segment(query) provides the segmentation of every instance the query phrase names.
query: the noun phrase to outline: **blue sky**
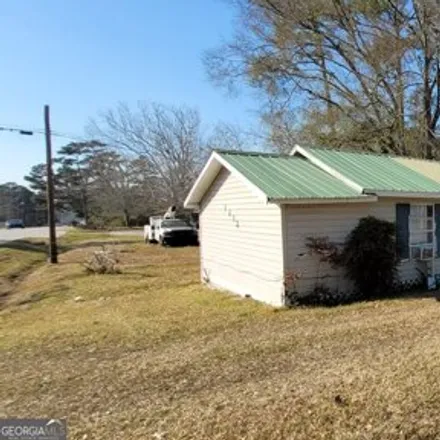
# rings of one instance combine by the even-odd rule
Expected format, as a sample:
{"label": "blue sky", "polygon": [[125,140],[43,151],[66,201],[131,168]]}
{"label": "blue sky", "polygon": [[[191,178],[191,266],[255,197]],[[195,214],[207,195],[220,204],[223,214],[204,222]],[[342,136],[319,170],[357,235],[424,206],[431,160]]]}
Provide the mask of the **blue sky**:
{"label": "blue sky", "polygon": [[[235,98],[228,97],[223,90],[215,88],[208,80],[201,58],[203,51],[219,44],[231,35],[234,13],[225,1],[219,0],[91,0],[0,0],[0,51],[2,62],[0,73],[0,126],[16,126],[33,129],[43,127],[43,105],[50,104],[52,116],[52,129],[61,132],[82,135],[89,118],[121,101],[134,105],[139,100],[157,101],[166,104],[185,104],[198,109],[205,124],[209,126],[219,121],[233,122],[248,125],[254,122],[257,105],[249,93]],[[0,183],[11,181],[23,183],[22,178],[34,164],[44,161],[44,139],[41,135],[29,137],[0,131]],[[69,141],[53,138],[55,150]]]}

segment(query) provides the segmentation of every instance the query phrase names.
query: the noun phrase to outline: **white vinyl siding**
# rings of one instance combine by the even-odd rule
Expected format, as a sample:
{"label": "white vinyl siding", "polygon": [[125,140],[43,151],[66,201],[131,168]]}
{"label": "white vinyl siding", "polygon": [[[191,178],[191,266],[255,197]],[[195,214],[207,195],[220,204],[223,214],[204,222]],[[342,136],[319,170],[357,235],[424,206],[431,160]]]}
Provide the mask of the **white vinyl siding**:
{"label": "white vinyl siding", "polygon": [[277,205],[267,204],[255,195],[243,181],[225,169],[222,169],[202,201],[200,214],[201,274],[202,279],[211,285],[225,289],[243,296],[248,295],[255,299],[275,305],[282,305],[283,283],[283,256],[281,225],[281,210]]}
{"label": "white vinyl siding", "polygon": [[[357,225],[360,218],[370,215],[389,221],[395,222],[396,203],[404,203],[400,200],[384,198],[375,203],[352,204],[316,205],[290,205],[285,207],[286,227],[286,271],[292,270],[301,272],[302,276],[297,285],[299,292],[306,292],[312,289],[317,284],[322,284],[334,289],[338,288],[342,290],[350,288],[349,283],[345,279],[341,270],[335,270],[325,263],[319,263],[318,257],[309,255],[305,243],[307,237],[329,237],[330,241],[342,244],[351,230]],[[416,280],[419,276],[418,268],[422,269],[423,262],[405,260],[399,266],[399,277],[401,281],[407,281]],[[422,202],[415,200],[404,200],[405,203],[415,204]],[[440,261],[436,260],[437,271],[440,270]]]}

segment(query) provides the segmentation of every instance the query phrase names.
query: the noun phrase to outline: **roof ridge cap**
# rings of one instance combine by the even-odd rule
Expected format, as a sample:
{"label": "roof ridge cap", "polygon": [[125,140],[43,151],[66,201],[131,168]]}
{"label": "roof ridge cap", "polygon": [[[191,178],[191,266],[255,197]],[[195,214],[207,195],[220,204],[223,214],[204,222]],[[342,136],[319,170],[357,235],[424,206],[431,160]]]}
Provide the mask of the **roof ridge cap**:
{"label": "roof ridge cap", "polygon": [[290,157],[290,155],[283,153],[272,152],[258,151],[235,150],[218,149],[214,149],[213,151],[221,155],[222,154],[231,155],[252,156],[274,157]]}
{"label": "roof ridge cap", "polygon": [[383,153],[371,151],[358,150],[348,147],[339,148],[335,147],[311,146],[303,146],[303,148],[311,150],[331,151],[331,152],[352,154],[356,154],[368,156],[374,156],[395,159],[399,159],[403,158],[404,159],[417,160],[436,163],[440,162],[440,159],[430,159],[410,156],[400,155],[393,153]]}
{"label": "roof ridge cap", "polygon": [[[317,150],[334,152],[338,153],[355,154],[369,156],[388,157],[392,159],[393,155],[371,151],[358,150],[351,148],[345,148],[347,147],[341,148],[323,147],[305,146],[307,147],[302,147],[311,150]],[[395,156],[398,157],[405,157],[403,156]]]}

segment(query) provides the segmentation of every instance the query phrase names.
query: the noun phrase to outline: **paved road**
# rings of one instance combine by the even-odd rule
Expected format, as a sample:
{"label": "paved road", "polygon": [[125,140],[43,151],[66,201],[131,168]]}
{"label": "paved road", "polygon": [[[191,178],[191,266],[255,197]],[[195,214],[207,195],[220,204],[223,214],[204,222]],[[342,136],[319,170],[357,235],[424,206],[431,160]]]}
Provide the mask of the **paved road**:
{"label": "paved road", "polygon": [[[11,230],[4,229],[0,229],[0,244],[9,241],[22,239],[27,238],[49,238],[49,231],[48,227],[30,227],[32,228],[16,229],[9,229]],[[68,228],[66,227],[56,227],[57,238],[65,234]]]}

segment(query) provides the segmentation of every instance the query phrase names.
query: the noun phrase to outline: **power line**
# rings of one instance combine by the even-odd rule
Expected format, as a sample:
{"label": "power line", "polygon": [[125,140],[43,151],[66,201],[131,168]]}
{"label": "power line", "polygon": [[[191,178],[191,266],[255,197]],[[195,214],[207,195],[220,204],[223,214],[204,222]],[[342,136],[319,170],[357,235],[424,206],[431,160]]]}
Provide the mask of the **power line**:
{"label": "power line", "polygon": [[[31,135],[36,134],[45,135],[45,129],[30,129],[32,130],[22,128],[15,126],[0,126],[0,131],[18,132],[19,134],[26,135]],[[84,137],[72,134],[55,131],[51,131],[51,135],[55,137],[63,138],[71,140],[84,141]]]}
{"label": "power line", "polygon": [[4,131],[17,132],[20,134],[25,135],[33,135],[33,131],[20,129],[10,128],[4,127],[0,127],[0,131]]}
{"label": "power line", "polygon": [[[51,135],[55,137],[63,138],[71,140],[81,141],[85,141],[85,139],[83,136],[55,131],[51,131]],[[43,130],[35,130],[35,133],[40,134],[45,134],[45,131]]]}

